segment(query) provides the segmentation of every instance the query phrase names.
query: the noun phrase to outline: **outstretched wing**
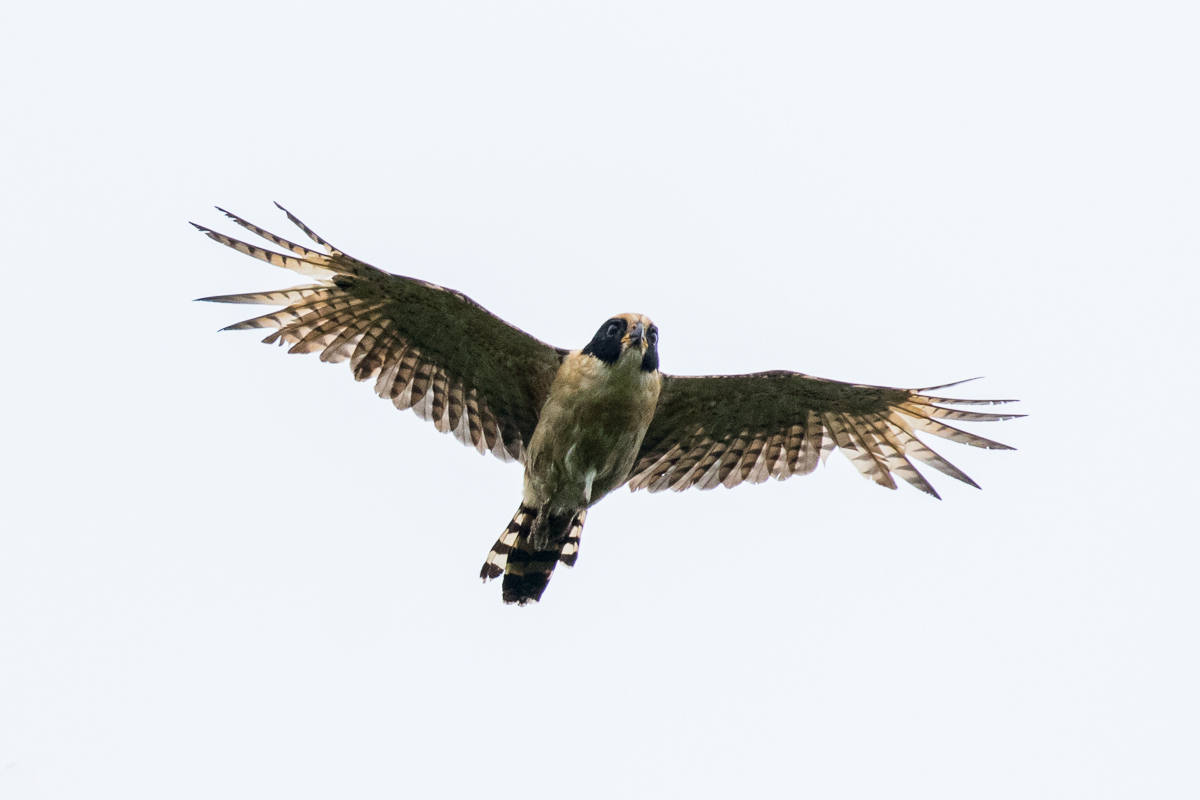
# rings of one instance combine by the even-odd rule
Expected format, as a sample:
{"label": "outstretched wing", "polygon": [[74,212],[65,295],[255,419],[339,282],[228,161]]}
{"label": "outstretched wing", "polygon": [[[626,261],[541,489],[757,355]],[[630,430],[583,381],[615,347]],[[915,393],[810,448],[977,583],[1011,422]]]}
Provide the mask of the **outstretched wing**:
{"label": "outstretched wing", "polygon": [[775,371],[744,375],[683,377],[665,376],[659,402],[629,480],[630,489],[682,491],[693,486],[708,489],[808,474],[836,447],[840,447],[862,475],[895,490],[894,475],[935,497],[939,495],[909,460],[914,458],[948,475],[978,488],[974,481],[918,440],[914,434],[919,431],[973,446],[994,449],[1013,448],[946,425],[939,420],[996,421],[1021,416],[991,414],[945,408],[941,405],[988,405],[1009,402],[1005,400],[957,400],[929,396],[925,393],[945,386],[911,390],[843,383],[786,371]]}
{"label": "outstretched wing", "polygon": [[206,301],[284,306],[281,310],[229,326],[226,330],[275,328],[264,342],[291,343],[290,353],[320,352],[321,361],[338,362],[348,360],[356,380],[375,379],[375,391],[401,409],[408,409],[481,452],[490,451],[505,460],[522,459],[564,352],[552,347],[506,323],[461,293],[427,282],[388,273],[340,252],[280,206],[290,220],[326,252],[317,252],[270,233],[230,213],[223,212],[241,226],[281,249],[282,253],[243,242],[199,225],[195,226],[215,241],[271,264],[317,279],[315,283],[279,291],[201,298]]}

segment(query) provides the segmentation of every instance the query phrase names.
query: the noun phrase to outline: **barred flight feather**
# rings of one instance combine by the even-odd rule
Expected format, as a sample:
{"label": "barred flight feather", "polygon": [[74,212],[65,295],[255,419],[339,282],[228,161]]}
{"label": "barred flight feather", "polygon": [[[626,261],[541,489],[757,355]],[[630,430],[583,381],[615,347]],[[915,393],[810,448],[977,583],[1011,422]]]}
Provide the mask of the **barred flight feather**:
{"label": "barred flight feather", "polygon": [[956,442],[986,449],[1012,449],[1012,448],[977,435],[938,422],[921,413],[906,410],[910,423],[917,430]]}
{"label": "barred flight feather", "polygon": [[276,291],[204,298],[210,302],[217,302],[231,304],[249,304],[285,306],[305,301],[317,296],[326,297],[333,296],[329,287],[333,284],[318,284],[309,287]]}
{"label": "barred flight feather", "polygon": [[[1017,402],[1017,400],[1013,399],[981,400],[977,399],[961,399],[936,397],[920,394],[914,394],[911,399],[914,402],[919,402],[929,404],[956,405],[999,405]],[[1006,418],[1014,418],[1024,416],[1018,414],[1016,415],[1006,415]],[[911,390],[915,392],[922,392],[927,390]]]}
{"label": "barred flight feather", "polygon": [[[276,207],[285,213],[289,220],[308,236],[311,240],[320,245],[331,255],[341,254],[336,248],[317,234],[289,211],[277,202],[275,202]],[[234,217],[228,212],[224,212],[229,216]]]}
{"label": "barred flight feather", "polygon": [[374,389],[377,396],[395,403],[396,398],[400,396],[407,385],[406,381],[397,379],[402,364],[413,348],[409,345],[394,331],[389,331],[372,343],[372,351],[360,371],[368,377],[376,376]]}
{"label": "barred flight feather", "polygon": [[362,318],[355,321],[347,326],[338,337],[329,343],[319,356],[322,362],[338,363],[352,357],[366,335],[369,328],[374,322],[371,318]]}
{"label": "barred flight feather", "polygon": [[454,432],[457,438],[462,442],[462,437],[457,432],[460,426],[463,410],[465,405],[463,399],[463,383],[459,380],[454,380],[450,385],[447,397],[446,432]]}
{"label": "barred flight feather", "polygon": [[434,284],[388,273],[344,254],[281,206],[290,221],[326,252],[318,252],[279,236],[221,209],[236,224],[286,252],[277,252],[233,238],[196,224],[209,238],[248,256],[320,280],[315,284],[282,290],[202,298],[210,302],[279,305],[285,308],[228,326],[228,330],[276,328],[264,341],[290,344],[289,353],[319,352],[321,360],[334,363],[348,360],[356,381],[375,380],[375,392],[401,410],[408,409],[482,454],[489,451],[504,460],[521,460],[565,351],[548,346],[491,314],[463,294]]}
{"label": "barred flight feather", "polygon": [[836,444],[833,434],[824,426],[821,416],[815,412],[809,412],[808,435],[814,451],[815,460],[810,467],[808,463],[809,454],[807,452],[805,466],[810,472],[815,470],[817,464],[825,464],[828,458],[836,448]]}
{"label": "barred flight feather", "polygon": [[698,465],[690,479],[695,486],[703,491],[711,490],[720,484],[718,472],[721,466],[722,458],[728,450],[728,442],[715,442]]}
{"label": "barred flight feather", "polygon": [[741,467],[741,480],[748,483],[755,484],[765,481],[769,476],[771,469],[770,443],[778,439],[778,435],[760,435],[755,437],[743,459]]}
{"label": "barred flight feather", "polygon": [[807,425],[807,419],[802,422],[791,424],[788,428],[783,466],[775,477],[782,480],[787,478],[794,474],[800,475],[807,474],[804,470],[805,449],[811,439],[806,435]]}
{"label": "barred flight feather", "polygon": [[929,404],[922,404],[916,407],[926,416],[939,419],[948,419],[972,422],[980,422],[1003,421],[1020,415],[983,413],[946,408]]}
{"label": "barred flight feather", "polygon": [[716,483],[727,484],[727,480],[734,472],[746,451],[747,431],[742,431],[726,449],[726,451],[714,465],[716,470],[714,477]]}
{"label": "barred flight feather", "polygon": [[887,457],[888,469],[903,480],[918,489],[938,499],[941,497],[932,486],[905,456],[906,448],[885,418],[880,413],[863,418],[864,424],[869,426],[872,433],[876,438]]}
{"label": "barred flight feather", "polygon": [[[306,247],[302,246],[276,235],[257,226],[220,207],[216,208],[237,224],[264,239],[276,245],[303,257],[312,257],[318,259],[324,259],[323,255]],[[302,225],[301,229],[307,232]],[[328,247],[327,252],[332,251]]]}
{"label": "barred flight feather", "polygon": [[233,238],[194,223],[196,228],[215,240],[231,248],[277,267],[291,270],[301,274],[320,279],[328,279],[338,274],[327,266],[329,259],[318,254],[310,257],[296,258],[265,249]]}

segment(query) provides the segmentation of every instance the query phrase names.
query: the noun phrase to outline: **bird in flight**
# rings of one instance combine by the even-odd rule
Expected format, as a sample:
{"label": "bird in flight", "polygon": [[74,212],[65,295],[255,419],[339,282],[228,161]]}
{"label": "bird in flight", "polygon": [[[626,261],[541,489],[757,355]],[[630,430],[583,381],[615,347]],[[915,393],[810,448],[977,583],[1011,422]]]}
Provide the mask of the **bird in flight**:
{"label": "bird in flight", "polygon": [[915,468],[914,459],[978,489],[975,482],[916,438],[917,431],[984,449],[1013,449],[947,424],[945,420],[996,421],[1019,417],[945,407],[991,405],[1012,401],[948,399],[927,394],[954,384],[914,390],[837,382],[788,371],[712,376],[674,376],[659,371],[658,328],[643,314],[623,313],[606,320],[582,349],[568,350],[548,345],[487,311],[462,293],[421,280],[388,273],[339,251],[280,205],[289,218],[320,250],[290,242],[219,208],[229,219],[279,249],[249,244],[193,222],[208,237],[242,253],[313,279],[309,284],[283,290],[201,298],[213,302],[278,306],[279,310],[229,326],[226,330],[275,329],[264,341],[290,344],[290,354],[319,352],[322,362],[348,361],[356,381],[374,380],[376,393],[479,451],[525,465],[521,506],[490,551],[480,573],[485,581],[502,576],[503,602],[523,605],[540,600],[557,562],[574,566],[588,508],[622,485],[653,492],[735,485],[808,474],[835,449],[841,449],[863,476],[894,490],[896,477],[937,498],[937,492]]}

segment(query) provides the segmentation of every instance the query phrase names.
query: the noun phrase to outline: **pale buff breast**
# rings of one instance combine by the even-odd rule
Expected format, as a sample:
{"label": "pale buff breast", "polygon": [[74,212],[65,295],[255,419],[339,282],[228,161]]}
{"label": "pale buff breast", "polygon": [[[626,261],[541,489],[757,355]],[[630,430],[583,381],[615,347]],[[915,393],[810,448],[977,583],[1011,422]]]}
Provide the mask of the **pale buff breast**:
{"label": "pale buff breast", "polygon": [[658,373],[640,371],[640,354],[631,352],[612,366],[574,351],[565,360],[555,380],[530,444],[525,483],[526,502],[563,509],[576,509],[590,506],[626,481],[655,410],[662,380]]}

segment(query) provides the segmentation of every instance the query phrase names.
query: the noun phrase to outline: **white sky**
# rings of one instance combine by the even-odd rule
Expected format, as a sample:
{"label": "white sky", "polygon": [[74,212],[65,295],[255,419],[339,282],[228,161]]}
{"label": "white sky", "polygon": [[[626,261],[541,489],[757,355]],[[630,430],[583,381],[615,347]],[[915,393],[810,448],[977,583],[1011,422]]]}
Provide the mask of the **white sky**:
{"label": "white sky", "polygon": [[[1195,3],[344,3],[322,7],[252,1],[196,4],[10,4],[0,11],[6,357],[0,440],[0,798],[522,797],[1100,798],[1200,796],[1200,542],[1190,438],[1196,398],[1200,101]],[[1020,398],[1028,419],[974,428],[1020,449],[1008,454],[939,443],[938,449],[986,487],[982,493],[931,473],[945,500],[871,486],[839,454],[813,476],[729,491],[613,495],[590,514],[578,567],[557,573],[539,607],[507,608],[477,569],[518,504],[521,468],[480,457],[351,381],[347,368],[261,346],[255,333],[215,333],[254,309],[194,304],[193,297],[292,286],[294,277],[215,245],[185,223],[232,229],[214,203],[288,235],[277,199],[341,248],[381,267],[454,287],[547,342],[577,348],[615,311],[643,311],[661,325],[663,370],[680,374],[787,368],[844,380],[916,387],[984,374],[964,395]]]}

